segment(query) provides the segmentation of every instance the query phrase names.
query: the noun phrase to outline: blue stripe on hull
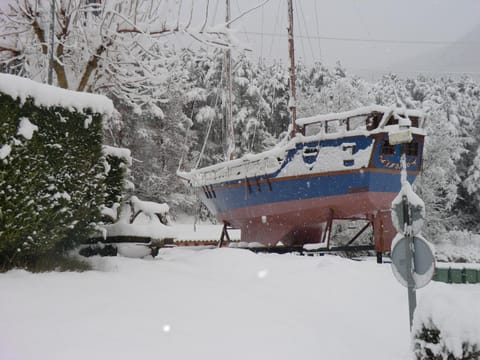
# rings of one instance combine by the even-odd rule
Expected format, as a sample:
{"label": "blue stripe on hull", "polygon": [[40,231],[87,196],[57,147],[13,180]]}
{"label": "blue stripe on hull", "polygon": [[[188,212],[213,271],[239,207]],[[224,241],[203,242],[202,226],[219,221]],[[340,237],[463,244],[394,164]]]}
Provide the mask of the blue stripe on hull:
{"label": "blue stripe on hull", "polygon": [[[271,181],[271,191],[267,182],[260,183],[260,192],[255,180],[250,180],[250,190],[244,181],[241,186],[217,187],[209,200],[202,191],[200,196],[211,212],[215,214],[235,209],[272,203],[307,199],[349,194],[353,192],[362,192],[366,191],[377,192],[397,193],[400,189],[400,173],[390,173],[372,172],[365,169],[356,171],[349,171],[343,174],[327,175],[312,177],[296,177],[283,180]],[[408,181],[413,182],[415,175],[409,174]]]}

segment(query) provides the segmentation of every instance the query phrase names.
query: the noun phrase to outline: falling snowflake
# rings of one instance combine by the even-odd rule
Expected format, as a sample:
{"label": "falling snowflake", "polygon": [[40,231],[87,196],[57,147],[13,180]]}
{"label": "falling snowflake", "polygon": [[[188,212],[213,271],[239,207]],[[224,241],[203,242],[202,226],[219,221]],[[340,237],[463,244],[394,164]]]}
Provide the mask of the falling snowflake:
{"label": "falling snowflake", "polygon": [[264,279],[268,274],[268,270],[265,269],[260,271],[257,274],[258,278],[260,279]]}

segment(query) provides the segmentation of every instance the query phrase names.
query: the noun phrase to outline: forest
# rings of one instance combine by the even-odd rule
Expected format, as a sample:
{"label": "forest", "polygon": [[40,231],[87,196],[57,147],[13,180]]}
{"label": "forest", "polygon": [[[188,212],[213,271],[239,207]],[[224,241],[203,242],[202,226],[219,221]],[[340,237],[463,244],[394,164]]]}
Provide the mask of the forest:
{"label": "forest", "polygon": [[[59,87],[105,95],[114,101],[116,113],[104,123],[104,144],[130,148],[133,157],[132,174],[136,195],[143,199],[169,203],[173,217],[184,213],[208,219],[206,211],[176,174],[178,169],[187,170],[211,164],[223,158],[226,96],[224,56],[231,35],[226,28],[205,26],[195,29],[175,16],[170,20],[162,11],[162,2],[140,1],[118,1],[104,2],[75,0],[61,5],[57,10],[56,45],[53,61],[53,81]],[[332,67],[317,63],[312,65],[297,62],[297,105],[299,117],[349,110],[359,106],[374,104],[420,109],[427,113],[427,137],[423,170],[415,185],[415,189],[425,201],[427,208],[427,234],[434,242],[450,232],[459,230],[476,233],[480,231],[477,219],[480,215],[480,129],[479,122],[480,88],[478,82],[468,77],[456,78],[419,76],[407,79],[394,74],[385,74],[379,81],[369,82],[351,74],[339,63]],[[251,58],[236,45],[233,52],[233,113],[236,146],[235,157],[251,152],[258,152],[273,146],[284,136],[290,122],[288,66],[286,62]],[[49,9],[44,1],[16,1],[0,14],[0,25],[4,31],[0,41],[0,70],[46,83],[49,58],[46,42]],[[173,34],[180,33],[199,39],[192,48],[182,48],[177,45]]]}

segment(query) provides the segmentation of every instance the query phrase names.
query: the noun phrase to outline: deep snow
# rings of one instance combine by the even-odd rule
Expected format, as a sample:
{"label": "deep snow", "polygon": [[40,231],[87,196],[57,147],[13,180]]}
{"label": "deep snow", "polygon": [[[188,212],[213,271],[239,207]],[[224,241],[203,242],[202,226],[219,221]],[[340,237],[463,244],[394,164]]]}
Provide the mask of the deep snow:
{"label": "deep snow", "polygon": [[[0,359],[4,360],[169,359],[240,359],[337,359],[395,360],[411,358],[406,289],[399,285],[393,277],[389,264],[378,265],[372,260],[354,261],[332,256],[304,257],[289,255],[256,254],[240,249],[213,249],[176,248],[162,250],[155,260],[119,258],[92,258],[96,270],[83,273],[55,273],[33,274],[17,270],[0,275]],[[420,305],[429,308],[428,301],[437,301],[444,290],[452,294],[462,288],[462,298],[479,298],[480,285],[449,285],[433,283],[418,292]]]}

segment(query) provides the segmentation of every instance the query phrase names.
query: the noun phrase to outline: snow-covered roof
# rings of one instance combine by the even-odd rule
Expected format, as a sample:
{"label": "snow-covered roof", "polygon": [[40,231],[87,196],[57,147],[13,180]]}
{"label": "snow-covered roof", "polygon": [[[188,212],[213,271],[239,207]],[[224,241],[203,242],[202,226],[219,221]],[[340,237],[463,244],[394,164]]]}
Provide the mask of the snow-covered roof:
{"label": "snow-covered roof", "polygon": [[296,124],[299,126],[303,126],[308,124],[328,121],[335,120],[340,120],[350,118],[357,116],[365,115],[369,114],[373,112],[386,113],[390,111],[393,111],[398,114],[402,115],[419,117],[423,117],[425,116],[424,112],[417,110],[376,105],[372,105],[370,106],[362,107],[352,110],[344,112],[316,115],[311,117],[301,118],[296,120]]}
{"label": "snow-covered roof", "polygon": [[0,92],[9,95],[14,98],[18,98],[24,103],[28,97],[33,98],[35,105],[48,107],[53,106],[63,107],[73,109],[82,112],[86,109],[91,109],[93,112],[108,115],[112,115],[114,108],[112,101],[105,96],[63,89],[50,85],[39,83],[29,79],[7,74],[0,74]]}

